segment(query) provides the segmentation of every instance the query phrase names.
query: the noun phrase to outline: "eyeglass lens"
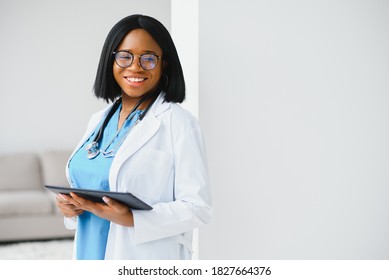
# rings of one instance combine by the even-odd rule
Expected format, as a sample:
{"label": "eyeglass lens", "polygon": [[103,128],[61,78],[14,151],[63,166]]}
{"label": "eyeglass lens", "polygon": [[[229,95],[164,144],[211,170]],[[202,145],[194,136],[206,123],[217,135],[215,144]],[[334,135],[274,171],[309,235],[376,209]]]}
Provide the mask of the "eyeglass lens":
{"label": "eyeglass lens", "polygon": [[[115,53],[114,52],[116,64],[120,67],[125,68],[130,67],[134,60],[134,56],[132,53],[125,51],[120,51]],[[141,67],[145,70],[150,70],[154,69],[157,65],[158,63],[159,57],[153,54],[143,54],[139,56],[139,62]]]}

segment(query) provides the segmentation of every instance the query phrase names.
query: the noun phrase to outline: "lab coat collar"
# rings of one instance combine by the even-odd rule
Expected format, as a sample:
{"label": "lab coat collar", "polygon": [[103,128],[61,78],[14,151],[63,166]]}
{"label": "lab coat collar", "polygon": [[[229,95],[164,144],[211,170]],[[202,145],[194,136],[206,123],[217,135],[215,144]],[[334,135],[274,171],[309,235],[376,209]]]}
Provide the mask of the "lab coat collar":
{"label": "lab coat collar", "polygon": [[168,109],[169,109],[170,105],[170,103],[165,101],[165,93],[163,92],[161,92],[150,109],[149,116],[150,117],[156,117]]}

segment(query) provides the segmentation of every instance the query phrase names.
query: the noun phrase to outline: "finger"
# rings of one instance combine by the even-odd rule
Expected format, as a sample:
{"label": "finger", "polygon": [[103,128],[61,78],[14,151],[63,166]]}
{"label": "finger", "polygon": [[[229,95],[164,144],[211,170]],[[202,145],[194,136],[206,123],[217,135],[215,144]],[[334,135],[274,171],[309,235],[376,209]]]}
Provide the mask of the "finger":
{"label": "finger", "polygon": [[80,209],[76,209],[74,212],[77,216],[82,214],[84,211],[85,210]]}
{"label": "finger", "polygon": [[84,198],[72,192],[70,194],[72,203],[79,208],[90,212],[93,212],[100,209],[103,204],[101,203],[94,202],[90,200]]}
{"label": "finger", "polygon": [[68,201],[68,196],[64,195],[65,194],[58,193],[56,197],[57,201]]}
{"label": "finger", "polygon": [[68,203],[59,203],[57,204],[58,208],[62,211],[60,212],[73,212],[77,210],[79,210],[81,209],[76,206],[72,204]]}
{"label": "finger", "polygon": [[57,197],[55,202],[56,202],[57,207],[66,209],[64,208],[74,207],[74,205],[70,202],[61,198],[62,197]]}
{"label": "finger", "polygon": [[64,211],[63,213],[65,217],[75,217],[81,215],[83,212],[83,210],[78,210],[74,211]]}
{"label": "finger", "polygon": [[105,203],[112,209],[116,211],[125,212],[129,211],[128,207],[121,203],[117,201],[106,196],[105,196],[102,198]]}
{"label": "finger", "polygon": [[69,196],[62,194],[58,194],[56,198],[56,202],[57,206],[62,207],[68,207],[72,206],[73,208],[75,207],[74,200]]}
{"label": "finger", "polygon": [[77,206],[85,205],[85,204],[89,201],[85,199],[72,192],[70,194],[71,199],[70,197],[69,201],[72,201],[73,204]]}
{"label": "finger", "polygon": [[57,200],[57,204],[58,208],[63,215],[67,217],[72,217],[80,215],[80,214],[84,211],[73,204],[65,201],[60,201],[59,203]]}

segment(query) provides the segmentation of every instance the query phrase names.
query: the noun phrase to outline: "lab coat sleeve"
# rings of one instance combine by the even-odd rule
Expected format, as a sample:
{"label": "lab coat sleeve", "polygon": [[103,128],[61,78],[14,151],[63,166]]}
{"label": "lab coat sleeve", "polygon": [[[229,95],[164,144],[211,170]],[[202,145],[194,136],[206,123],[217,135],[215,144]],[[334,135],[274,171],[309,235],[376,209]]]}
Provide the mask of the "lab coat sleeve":
{"label": "lab coat sleeve", "polygon": [[76,229],[77,225],[77,218],[75,217],[70,218],[66,217],[64,217],[64,224],[66,229],[68,229],[72,230]]}
{"label": "lab coat sleeve", "polygon": [[153,210],[147,211],[133,210],[134,222],[135,243],[137,244],[164,238],[180,234],[194,229],[209,222],[212,216],[211,195],[209,184],[207,162],[203,138],[199,127],[196,126],[187,133],[178,137],[174,141],[174,159],[175,171],[174,188],[175,200],[171,202],[159,203],[153,206]]}

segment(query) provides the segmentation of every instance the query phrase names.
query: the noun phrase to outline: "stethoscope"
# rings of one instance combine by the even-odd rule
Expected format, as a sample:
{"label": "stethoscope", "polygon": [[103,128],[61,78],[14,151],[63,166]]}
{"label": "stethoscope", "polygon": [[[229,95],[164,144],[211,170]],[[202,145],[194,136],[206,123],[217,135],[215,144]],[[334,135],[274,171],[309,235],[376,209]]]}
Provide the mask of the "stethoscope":
{"label": "stethoscope", "polygon": [[[119,133],[120,129],[109,143],[105,149],[101,150],[98,143],[102,136],[103,132],[109,121],[112,117],[118,108],[121,102],[121,97],[120,99],[116,100],[103,122],[98,132],[92,142],[88,143],[85,148],[87,152],[87,158],[92,159],[96,157],[101,153],[105,157],[111,157],[115,155],[115,151],[120,145],[124,140],[126,136],[130,130],[126,133],[115,147],[109,151],[106,150],[111,144]],[[138,115],[134,113],[142,103],[154,95],[146,95],[135,105],[125,120],[126,123],[128,118],[131,121],[133,117],[137,115],[139,117],[136,121],[133,126],[137,125],[141,121],[142,121],[148,111],[154,102],[156,98],[153,99],[143,112]]]}

